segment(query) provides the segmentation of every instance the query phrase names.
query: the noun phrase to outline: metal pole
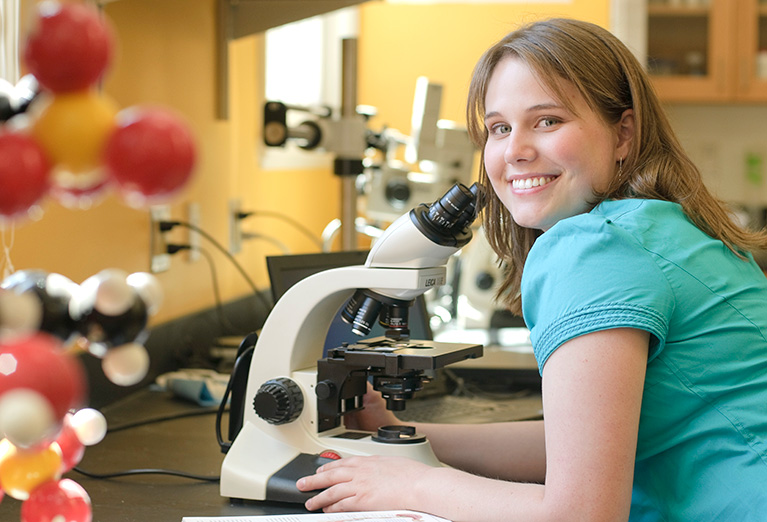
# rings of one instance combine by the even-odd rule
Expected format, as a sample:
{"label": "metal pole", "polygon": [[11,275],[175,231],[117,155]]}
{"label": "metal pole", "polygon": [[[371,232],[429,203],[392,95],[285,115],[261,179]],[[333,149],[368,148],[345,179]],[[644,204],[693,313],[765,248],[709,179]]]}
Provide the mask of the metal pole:
{"label": "metal pole", "polygon": [[[337,162],[336,174],[340,175],[341,179],[341,234],[342,250],[355,250],[357,246],[357,238],[355,222],[357,215],[357,202],[356,179],[359,173],[354,169],[338,168],[339,163]],[[342,41],[342,97],[341,116],[343,120],[352,120],[357,118],[357,38],[347,38]],[[359,161],[361,158],[339,158],[342,165],[346,160]]]}

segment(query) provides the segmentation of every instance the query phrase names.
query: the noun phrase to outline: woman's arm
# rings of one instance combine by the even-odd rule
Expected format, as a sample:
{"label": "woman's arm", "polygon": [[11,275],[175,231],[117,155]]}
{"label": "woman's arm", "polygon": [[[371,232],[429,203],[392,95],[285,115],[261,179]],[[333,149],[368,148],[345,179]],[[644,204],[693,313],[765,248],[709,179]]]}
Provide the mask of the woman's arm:
{"label": "woman's arm", "polygon": [[543,421],[520,421],[490,424],[415,424],[417,432],[425,434],[440,461],[452,467],[478,475],[512,481],[543,483],[545,475],[546,459]]}
{"label": "woman's arm", "polygon": [[[379,426],[403,424],[414,426],[417,432],[426,436],[440,461],[450,466],[479,475],[508,480],[543,483],[545,473],[545,454],[543,421],[527,421],[487,424],[445,424],[401,422],[392,411],[386,409],[385,400],[370,385],[363,402],[364,410],[346,416],[345,423],[347,428],[375,432]],[[492,453],[496,458],[486,458]]]}
{"label": "woman's arm", "polygon": [[543,377],[543,392],[547,455],[546,499],[563,517],[568,512],[582,514],[581,521],[627,520],[630,507],[641,403],[649,349],[649,332],[632,329],[616,329],[589,334],[569,341],[556,350],[544,366]]}
{"label": "woman's arm", "polygon": [[[547,361],[543,374],[546,462],[545,485],[484,478],[451,468],[434,468],[402,458],[368,457],[342,459],[321,467],[316,474],[298,481],[301,490],[325,489],[306,503],[310,510],[343,511],[407,508],[436,514],[455,521],[540,521],[587,520],[591,522],[626,520],[629,512],[640,408],[650,335],[634,329],[615,329],[582,336],[564,344]],[[469,434],[470,427],[445,427],[446,435],[437,427],[418,426],[431,438],[442,458],[456,458],[454,453],[470,448],[474,469],[492,470],[501,467],[507,471],[490,477],[514,475],[512,470],[522,457],[513,457],[516,442],[510,424],[500,424],[494,427],[475,426],[478,437],[466,441],[459,436]],[[536,451],[544,451],[539,443]]]}

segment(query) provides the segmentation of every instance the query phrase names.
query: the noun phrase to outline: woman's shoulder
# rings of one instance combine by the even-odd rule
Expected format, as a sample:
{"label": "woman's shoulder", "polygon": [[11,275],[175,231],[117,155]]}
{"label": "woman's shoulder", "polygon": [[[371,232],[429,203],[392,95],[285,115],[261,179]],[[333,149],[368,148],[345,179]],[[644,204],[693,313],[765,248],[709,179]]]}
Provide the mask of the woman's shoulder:
{"label": "woman's shoulder", "polygon": [[658,272],[658,259],[682,260],[701,245],[713,241],[692,224],[678,204],[659,200],[641,199],[606,200],[589,212],[562,220],[538,238],[529,253],[525,267],[525,275],[547,270],[553,264],[558,267],[577,266],[580,275],[592,270],[597,278],[604,277],[604,266],[619,267],[638,273]]}
{"label": "woman's shoulder", "polygon": [[655,212],[670,208],[665,203],[654,209],[655,203],[648,200],[605,201],[589,213],[562,220],[537,239],[526,261],[522,279],[522,301],[525,320],[533,332],[534,345],[538,346],[536,357],[541,361],[566,339],[600,329],[629,326],[648,330],[658,339],[664,338],[670,314],[675,308],[675,296],[655,253],[647,248],[647,241],[634,229],[642,226]]}
{"label": "woman's shoulder", "polygon": [[626,224],[636,221],[644,220],[656,221],[660,220],[679,219],[690,222],[679,203],[654,199],[623,199],[621,200],[606,200],[597,205],[588,215],[598,219],[603,219]]}
{"label": "woman's shoulder", "polygon": [[598,226],[604,223],[614,223],[626,228],[638,225],[645,225],[652,222],[662,222],[667,223],[671,220],[681,220],[691,224],[680,205],[676,203],[662,200],[646,199],[623,199],[619,200],[605,200],[598,204],[590,212],[582,214],[560,221],[555,227],[575,227],[586,228],[590,226]]}
{"label": "woman's shoulder", "polygon": [[607,240],[614,241],[621,237],[631,243],[647,247],[651,244],[666,245],[676,237],[701,234],[700,230],[690,221],[679,204],[667,201],[647,199],[624,199],[620,200],[607,200],[598,204],[592,211],[562,220],[539,238],[541,245],[552,242],[557,242],[564,237],[577,237],[580,245],[590,241],[601,242]]}

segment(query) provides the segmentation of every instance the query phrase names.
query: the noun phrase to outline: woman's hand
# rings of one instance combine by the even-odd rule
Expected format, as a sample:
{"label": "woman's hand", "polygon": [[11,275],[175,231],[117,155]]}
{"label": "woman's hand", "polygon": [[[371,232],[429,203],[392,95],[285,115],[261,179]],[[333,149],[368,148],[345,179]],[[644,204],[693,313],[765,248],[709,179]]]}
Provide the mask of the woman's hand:
{"label": "woman's hand", "polygon": [[373,389],[371,384],[367,383],[367,392],[363,398],[363,409],[358,411],[347,414],[344,418],[344,423],[346,428],[374,432],[381,426],[402,424],[392,411],[386,409],[386,403],[381,394]]}
{"label": "woman's hand", "polygon": [[413,485],[422,485],[428,472],[434,468],[423,463],[400,457],[369,456],[343,458],[321,466],[314,475],[302,478],[297,483],[298,489],[302,491],[323,490],[306,502],[305,507],[311,511],[321,510],[329,512],[406,509],[417,509]]}

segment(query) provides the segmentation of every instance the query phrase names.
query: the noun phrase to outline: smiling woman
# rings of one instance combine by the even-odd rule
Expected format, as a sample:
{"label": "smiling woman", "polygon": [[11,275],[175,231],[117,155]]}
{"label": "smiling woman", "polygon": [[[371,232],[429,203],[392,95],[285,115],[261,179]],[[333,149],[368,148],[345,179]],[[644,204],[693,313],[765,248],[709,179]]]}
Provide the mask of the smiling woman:
{"label": "smiling woman", "polygon": [[[603,28],[586,22],[559,18],[530,23],[507,35],[487,50],[474,70],[468,102],[469,130],[484,155],[479,177],[488,197],[482,221],[493,249],[512,268],[499,295],[510,308],[523,313],[543,383],[543,421],[474,425],[414,424],[417,432],[426,435],[439,459],[452,468],[435,468],[396,457],[347,457],[322,465],[315,474],[298,480],[303,491],[323,490],[307,501],[307,508],[331,511],[408,508],[463,521],[614,521],[761,520],[767,507],[765,452],[767,437],[763,406],[767,399],[767,319],[762,311],[767,300],[767,281],[748,251],[756,245],[767,246],[767,235],[741,229],[704,187],[698,171],[679,144],[642,67],[625,45]],[[362,429],[399,423],[380,401],[366,395],[365,408],[354,417]]]}

